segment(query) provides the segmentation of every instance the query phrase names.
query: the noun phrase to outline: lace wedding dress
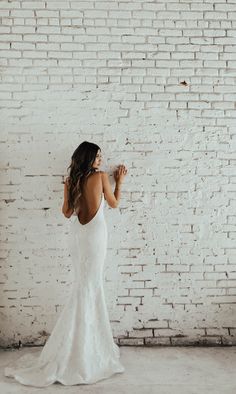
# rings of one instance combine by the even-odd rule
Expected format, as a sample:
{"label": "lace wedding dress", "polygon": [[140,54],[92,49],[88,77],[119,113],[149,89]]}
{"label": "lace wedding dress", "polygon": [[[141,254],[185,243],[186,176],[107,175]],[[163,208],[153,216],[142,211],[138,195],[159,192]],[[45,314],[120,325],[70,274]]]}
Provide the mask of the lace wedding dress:
{"label": "lace wedding dress", "polygon": [[4,376],[12,377],[22,384],[38,387],[44,387],[59,381],[62,385],[90,384],[109,377],[115,373],[122,373],[125,369],[120,360],[120,349],[113,339],[105,297],[103,285],[103,269],[107,246],[107,226],[105,220],[103,208],[104,204],[104,197],[102,193],[100,205],[94,217],[87,224],[81,224],[77,216],[72,216],[70,220],[70,234],[71,238],[70,247],[74,273],[74,278],[72,290],[52,331],[41,352],[24,354],[4,368]]}

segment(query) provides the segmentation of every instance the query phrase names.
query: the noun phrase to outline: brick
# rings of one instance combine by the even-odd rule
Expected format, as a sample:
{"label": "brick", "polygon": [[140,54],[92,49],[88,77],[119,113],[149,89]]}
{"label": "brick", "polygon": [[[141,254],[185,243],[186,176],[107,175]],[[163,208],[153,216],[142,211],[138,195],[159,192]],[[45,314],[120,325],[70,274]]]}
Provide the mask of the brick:
{"label": "brick", "polygon": [[[5,288],[0,310],[7,320],[3,326],[0,347],[15,343],[16,329],[24,342],[30,337],[35,344],[43,344],[46,336],[39,337],[38,332],[44,330],[49,333],[61,310],[72,281],[69,255],[66,240],[68,234],[67,223],[60,211],[63,195],[62,180],[72,149],[84,139],[101,144],[105,159],[104,167],[111,173],[113,167],[121,161],[127,164],[129,175],[123,186],[121,202],[117,210],[112,210],[106,203],[109,238],[105,277],[106,291],[114,298],[107,297],[108,308],[114,325],[114,336],[119,345],[137,346],[226,345],[236,344],[236,266],[235,151],[236,147],[235,118],[235,69],[236,64],[235,41],[236,13],[234,4],[225,0],[202,2],[181,1],[153,2],[124,2],[121,8],[117,2],[108,1],[2,1],[0,13],[1,124],[1,204],[2,226],[0,255],[2,268],[0,278]],[[36,320],[32,326],[32,315]]]}

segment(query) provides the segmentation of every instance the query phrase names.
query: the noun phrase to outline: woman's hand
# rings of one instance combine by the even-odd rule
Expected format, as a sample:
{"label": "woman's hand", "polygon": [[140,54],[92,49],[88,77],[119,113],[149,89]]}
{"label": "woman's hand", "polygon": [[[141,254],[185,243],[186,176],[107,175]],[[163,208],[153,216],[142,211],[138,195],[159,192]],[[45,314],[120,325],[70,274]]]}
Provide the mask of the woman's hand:
{"label": "woman's hand", "polygon": [[126,165],[119,165],[117,169],[115,170],[113,175],[114,175],[115,182],[118,183],[122,183],[126,174],[127,174],[127,170],[125,166]]}

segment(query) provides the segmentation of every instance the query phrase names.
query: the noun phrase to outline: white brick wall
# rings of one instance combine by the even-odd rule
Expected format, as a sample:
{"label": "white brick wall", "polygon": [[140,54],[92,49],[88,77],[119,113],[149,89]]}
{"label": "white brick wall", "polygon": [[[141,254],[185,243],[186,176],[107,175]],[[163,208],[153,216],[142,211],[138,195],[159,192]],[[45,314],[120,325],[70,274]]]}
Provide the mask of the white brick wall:
{"label": "white brick wall", "polygon": [[84,139],[93,141],[101,146],[106,170],[111,172],[115,164],[126,163],[129,172],[123,187],[121,204],[116,211],[104,206],[109,230],[109,245],[105,268],[105,287],[111,322],[117,342],[131,345],[180,344],[236,344],[236,208],[235,200],[236,182],[236,132],[235,91],[236,59],[235,50],[236,4],[234,0],[200,0],[187,1],[168,0],[155,2],[133,1],[23,1],[0,1],[1,147],[1,299],[0,303],[1,331],[0,345],[43,344],[54,326],[70,289],[72,278],[68,243],[68,222],[61,213],[63,198],[63,179],[73,151]]}

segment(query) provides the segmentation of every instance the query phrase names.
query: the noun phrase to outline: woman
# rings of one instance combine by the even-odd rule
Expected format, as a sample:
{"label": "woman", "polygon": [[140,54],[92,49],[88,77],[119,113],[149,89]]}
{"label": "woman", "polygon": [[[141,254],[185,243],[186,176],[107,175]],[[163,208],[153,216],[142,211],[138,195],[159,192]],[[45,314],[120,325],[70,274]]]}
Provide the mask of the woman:
{"label": "woman", "polygon": [[105,299],[103,284],[103,269],[107,246],[107,228],[103,210],[105,198],[110,207],[117,208],[120,198],[120,188],[127,170],[123,164],[114,172],[116,186],[113,194],[107,173],[98,170],[101,162],[101,149],[96,144],[85,141],[77,147],[72,156],[69,175],[64,186],[64,202],[61,210],[67,219],[73,217],[70,223],[70,248],[74,272],[74,280],[71,293],[45,345],[39,355],[32,353],[23,355],[4,369],[5,376],[13,377],[22,384],[38,387],[44,387],[56,382],[66,385],[90,384],[109,377],[115,373],[124,373],[124,368],[120,361],[120,353],[119,348],[114,342]]}

